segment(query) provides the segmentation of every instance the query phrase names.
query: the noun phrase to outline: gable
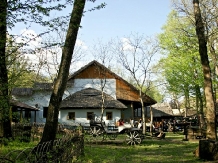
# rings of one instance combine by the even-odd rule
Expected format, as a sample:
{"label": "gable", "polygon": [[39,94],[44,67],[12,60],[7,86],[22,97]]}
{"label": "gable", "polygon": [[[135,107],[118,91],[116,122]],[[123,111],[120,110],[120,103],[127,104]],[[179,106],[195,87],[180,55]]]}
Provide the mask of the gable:
{"label": "gable", "polygon": [[[140,102],[140,99],[139,92],[135,87],[113,72],[101,64],[94,60],[80,69],[72,75],[69,78],[69,82],[73,82],[74,79],[116,79],[116,98],[122,100],[135,101]],[[155,104],[156,102],[155,100],[146,95],[144,95],[143,99],[144,103],[146,103],[149,105]]]}
{"label": "gable", "polygon": [[70,75],[69,82],[72,79],[86,79],[93,78],[91,79],[96,78],[105,79],[113,79],[115,78],[115,74],[112,72],[107,68],[95,61],[90,62],[88,65],[87,65],[83,67],[76,72],[71,76]]}

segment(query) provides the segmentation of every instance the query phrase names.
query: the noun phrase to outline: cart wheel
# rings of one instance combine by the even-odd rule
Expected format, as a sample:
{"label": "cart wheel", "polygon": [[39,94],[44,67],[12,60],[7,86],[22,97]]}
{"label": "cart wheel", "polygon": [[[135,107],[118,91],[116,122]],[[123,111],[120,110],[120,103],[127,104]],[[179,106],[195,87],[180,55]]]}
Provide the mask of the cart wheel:
{"label": "cart wheel", "polygon": [[89,131],[88,132],[88,137],[90,138],[88,138],[90,142],[94,142],[103,141],[104,139],[104,129],[103,131],[100,127],[96,126],[91,126]]}
{"label": "cart wheel", "polygon": [[136,145],[141,143],[141,139],[140,134],[136,131],[132,131],[127,134],[126,143],[129,145]]}

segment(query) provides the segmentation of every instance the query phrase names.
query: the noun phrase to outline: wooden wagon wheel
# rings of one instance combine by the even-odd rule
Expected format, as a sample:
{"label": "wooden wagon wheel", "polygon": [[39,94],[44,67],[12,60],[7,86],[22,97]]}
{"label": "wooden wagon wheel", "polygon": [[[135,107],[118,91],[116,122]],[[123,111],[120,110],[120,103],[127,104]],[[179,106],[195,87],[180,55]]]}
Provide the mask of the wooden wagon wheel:
{"label": "wooden wagon wheel", "polygon": [[127,133],[126,143],[129,145],[136,145],[141,143],[141,139],[140,134],[138,131],[129,131],[131,132]]}
{"label": "wooden wagon wheel", "polygon": [[104,134],[105,134],[103,129],[101,127],[97,126],[90,126],[90,128],[88,132],[89,140],[90,142],[94,142],[103,141],[104,139]]}

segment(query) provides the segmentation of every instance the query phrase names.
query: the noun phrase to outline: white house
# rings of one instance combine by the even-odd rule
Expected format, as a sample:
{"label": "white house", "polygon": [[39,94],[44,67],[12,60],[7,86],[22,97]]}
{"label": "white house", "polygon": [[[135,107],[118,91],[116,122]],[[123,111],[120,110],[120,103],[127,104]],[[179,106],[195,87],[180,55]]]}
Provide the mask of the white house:
{"label": "white house", "polygon": [[[83,125],[89,124],[90,114],[93,113],[100,116],[102,106],[105,108],[103,120],[104,119],[107,125],[109,123],[114,123],[121,118],[127,121],[131,118],[133,119],[137,119],[141,118],[141,106],[139,96],[139,92],[136,88],[101,64],[96,61],[93,61],[83,67],[69,77],[67,87],[64,93],[63,99],[60,107],[59,116],[59,122],[72,123],[80,123]],[[35,121],[43,124],[46,120],[46,116],[53,84],[54,83],[35,83],[34,88],[14,88],[12,92],[13,99],[23,102],[28,105],[38,108],[39,110],[36,114],[36,119],[32,118],[34,113],[31,113],[31,122]],[[157,102],[145,94],[143,100],[145,106],[149,106],[154,104]],[[104,98],[104,105],[102,105],[102,101]]]}

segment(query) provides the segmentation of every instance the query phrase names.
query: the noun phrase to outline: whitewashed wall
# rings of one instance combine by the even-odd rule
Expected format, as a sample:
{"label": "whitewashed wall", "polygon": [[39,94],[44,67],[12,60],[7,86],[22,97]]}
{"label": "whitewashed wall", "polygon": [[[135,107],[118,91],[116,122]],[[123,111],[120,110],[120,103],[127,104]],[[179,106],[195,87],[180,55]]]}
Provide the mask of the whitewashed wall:
{"label": "whitewashed wall", "polygon": [[[35,91],[33,95],[31,96],[14,96],[14,99],[22,102],[33,107],[36,107],[36,103],[37,104],[39,109],[41,110],[39,111],[37,111],[36,114],[36,122],[40,122],[41,123],[45,122],[45,120],[47,119],[43,118],[43,107],[48,107],[49,102],[51,93],[50,91]],[[32,112],[31,113],[31,122],[35,121],[34,120],[34,114],[36,113]]]}
{"label": "whitewashed wall", "polygon": [[[25,103],[28,105],[35,107],[36,103],[37,104],[40,111],[36,111],[36,122],[42,123],[46,121],[46,120],[43,116],[43,107],[48,107],[51,93],[51,91],[35,91],[33,95],[31,96],[14,96],[14,99]],[[76,92],[86,88],[93,88],[101,91],[102,86],[101,85],[101,80],[99,79],[75,79],[73,84],[69,86],[68,87],[64,93],[63,98],[64,99],[68,96],[75,93]],[[74,122],[78,123],[82,123],[84,125],[85,123],[89,123],[89,119],[88,121],[86,117],[87,116],[87,112],[92,112],[92,111],[96,114],[100,116],[102,110],[98,109],[93,109],[89,110],[85,109],[78,109],[76,110],[61,110],[59,113],[59,121],[69,123],[67,122],[72,122],[72,120],[67,120],[68,111],[69,112],[75,112],[76,114],[76,119]],[[106,79],[106,83],[105,85],[104,92],[109,95],[116,99],[116,80],[114,79]],[[105,110],[107,111],[111,111],[113,115],[113,120],[109,121],[107,121],[105,115],[104,116],[104,120],[106,121],[106,125],[108,122],[112,123],[117,120],[120,119],[121,115],[121,111],[120,111],[116,109],[112,109],[110,110]],[[32,112],[31,115],[31,122],[35,121],[34,120],[34,112]]]}
{"label": "whitewashed wall", "polygon": [[[76,92],[86,88],[93,88],[99,90],[100,92],[102,87],[101,84],[101,80],[99,79],[75,79],[74,82],[71,87],[68,87],[64,93],[63,99],[70,95]],[[116,99],[116,79],[106,79],[106,81],[105,88],[103,89],[105,93],[111,96]]]}
{"label": "whitewashed wall", "polygon": [[[99,109],[78,109],[72,110],[68,109],[70,110],[62,110],[60,114],[60,117],[59,122],[74,123],[78,123],[84,125],[88,125],[90,121],[91,120],[87,120],[87,112],[92,112],[97,115],[100,116],[101,114],[101,110]],[[105,122],[107,126],[109,124],[107,123],[113,124],[120,119],[121,115],[121,112],[119,110],[115,109],[108,109],[104,112],[103,119]],[[68,111],[69,112],[75,112],[75,120],[67,120]],[[106,112],[112,112],[112,120],[106,120]]]}

